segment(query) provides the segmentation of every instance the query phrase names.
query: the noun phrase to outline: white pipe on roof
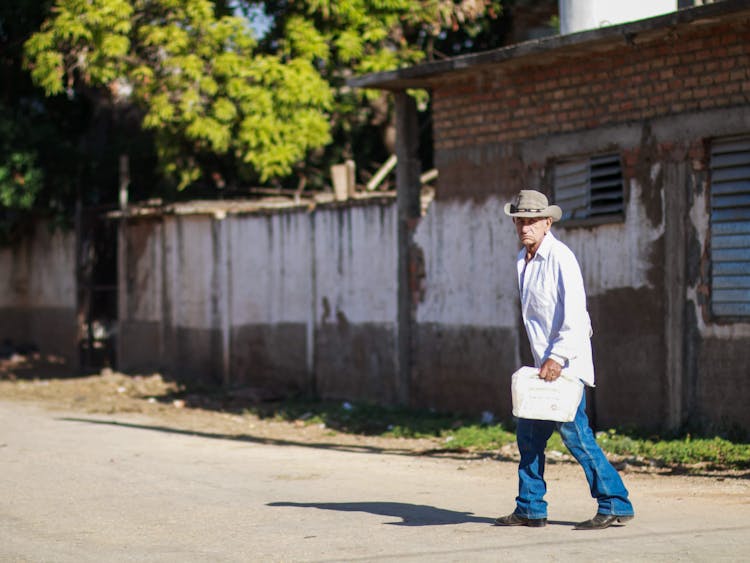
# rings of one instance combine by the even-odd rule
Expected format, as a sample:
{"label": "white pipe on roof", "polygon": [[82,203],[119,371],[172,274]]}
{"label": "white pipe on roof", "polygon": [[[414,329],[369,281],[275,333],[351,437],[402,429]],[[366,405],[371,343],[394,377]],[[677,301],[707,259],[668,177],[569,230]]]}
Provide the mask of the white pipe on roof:
{"label": "white pipe on roof", "polygon": [[677,7],[677,0],[559,0],[560,34],[567,34],[619,24],[648,18],[676,11]]}

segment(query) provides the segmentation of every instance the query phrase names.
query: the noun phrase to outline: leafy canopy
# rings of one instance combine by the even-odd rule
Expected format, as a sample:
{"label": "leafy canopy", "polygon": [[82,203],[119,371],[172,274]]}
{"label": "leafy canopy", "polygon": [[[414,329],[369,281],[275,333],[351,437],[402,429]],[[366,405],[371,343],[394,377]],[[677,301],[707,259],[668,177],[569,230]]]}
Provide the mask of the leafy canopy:
{"label": "leafy canopy", "polygon": [[17,120],[0,106],[0,208],[21,209],[29,209],[33,204],[37,195],[41,189],[43,180],[43,173],[38,164],[38,156],[33,147],[28,143],[24,125]]}
{"label": "leafy canopy", "polygon": [[345,69],[355,74],[385,71],[412,64],[433,56],[431,49],[432,42],[447,30],[461,28],[470,33],[482,18],[495,18],[501,11],[500,1],[495,0],[300,0],[293,2],[282,1],[265,3],[275,22],[275,38],[283,51],[289,54],[318,60],[328,67],[328,73],[337,69]]}
{"label": "leafy canopy", "polygon": [[289,174],[294,164],[303,159],[308,151],[325,145],[331,139],[327,114],[332,102],[332,92],[309,58],[256,53],[256,41],[246,19],[227,15],[218,16],[214,4],[207,0],[56,0],[51,16],[25,44],[26,62],[33,79],[49,95],[67,92],[69,96],[87,89],[106,90],[116,104],[134,105],[142,111],[144,127],[154,131],[160,161],[166,173],[179,179],[180,188],[200,178],[217,156],[231,159],[246,177],[259,177],[261,181]]}
{"label": "leafy canopy", "polygon": [[[434,58],[436,51],[433,45],[449,30],[463,29],[469,35],[480,29],[480,21],[487,19],[495,19],[501,11],[500,0],[268,0],[262,4],[272,23],[263,43],[267,50],[288,57],[303,58],[315,65],[334,91],[332,118],[334,142],[326,148],[326,154],[306,161],[306,169],[299,172],[309,178],[321,169],[326,171],[329,165],[351,157],[356,161],[358,170],[369,169],[384,161],[393,150],[394,126],[392,121],[393,109],[385,92],[363,89],[354,91],[345,84],[352,75],[392,70]],[[427,107],[427,92],[409,92],[420,101],[421,110]]]}

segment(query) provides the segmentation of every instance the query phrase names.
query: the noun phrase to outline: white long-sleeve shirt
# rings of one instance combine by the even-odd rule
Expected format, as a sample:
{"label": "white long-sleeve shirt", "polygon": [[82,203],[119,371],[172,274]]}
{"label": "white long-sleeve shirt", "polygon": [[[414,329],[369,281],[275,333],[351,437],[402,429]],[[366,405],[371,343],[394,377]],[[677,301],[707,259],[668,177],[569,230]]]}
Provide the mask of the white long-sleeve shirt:
{"label": "white long-sleeve shirt", "polygon": [[563,374],[577,377],[590,386],[594,386],[594,372],[590,338],[592,334],[590,318],[586,306],[586,297],[580,267],[572,251],[548,231],[533,258],[526,264],[526,248],[522,249],[518,256],[517,267],[523,319],[535,361],[535,367],[539,368],[550,357],[563,366]]}

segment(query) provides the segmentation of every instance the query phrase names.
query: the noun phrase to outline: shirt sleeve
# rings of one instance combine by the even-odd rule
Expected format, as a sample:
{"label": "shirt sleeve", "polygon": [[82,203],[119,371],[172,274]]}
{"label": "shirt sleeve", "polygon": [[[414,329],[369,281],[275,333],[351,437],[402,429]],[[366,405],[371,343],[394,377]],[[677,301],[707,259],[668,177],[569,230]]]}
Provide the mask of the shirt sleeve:
{"label": "shirt sleeve", "polygon": [[565,362],[561,364],[565,368],[568,363],[579,355],[582,348],[590,337],[591,331],[590,319],[587,311],[585,290],[580,266],[571,251],[560,253],[558,267],[558,297],[562,306],[556,314],[562,316],[555,324],[560,327],[553,339],[549,356],[557,362],[559,357]]}

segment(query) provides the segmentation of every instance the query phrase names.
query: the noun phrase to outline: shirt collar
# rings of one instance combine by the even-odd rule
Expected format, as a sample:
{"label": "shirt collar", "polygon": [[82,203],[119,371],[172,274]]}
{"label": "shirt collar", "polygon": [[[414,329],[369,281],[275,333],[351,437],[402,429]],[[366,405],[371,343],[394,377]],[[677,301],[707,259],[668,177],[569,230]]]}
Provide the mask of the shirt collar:
{"label": "shirt collar", "polygon": [[550,230],[544,237],[540,245],[535,254],[535,258],[537,255],[546,260],[551,250],[552,245],[556,239]]}

